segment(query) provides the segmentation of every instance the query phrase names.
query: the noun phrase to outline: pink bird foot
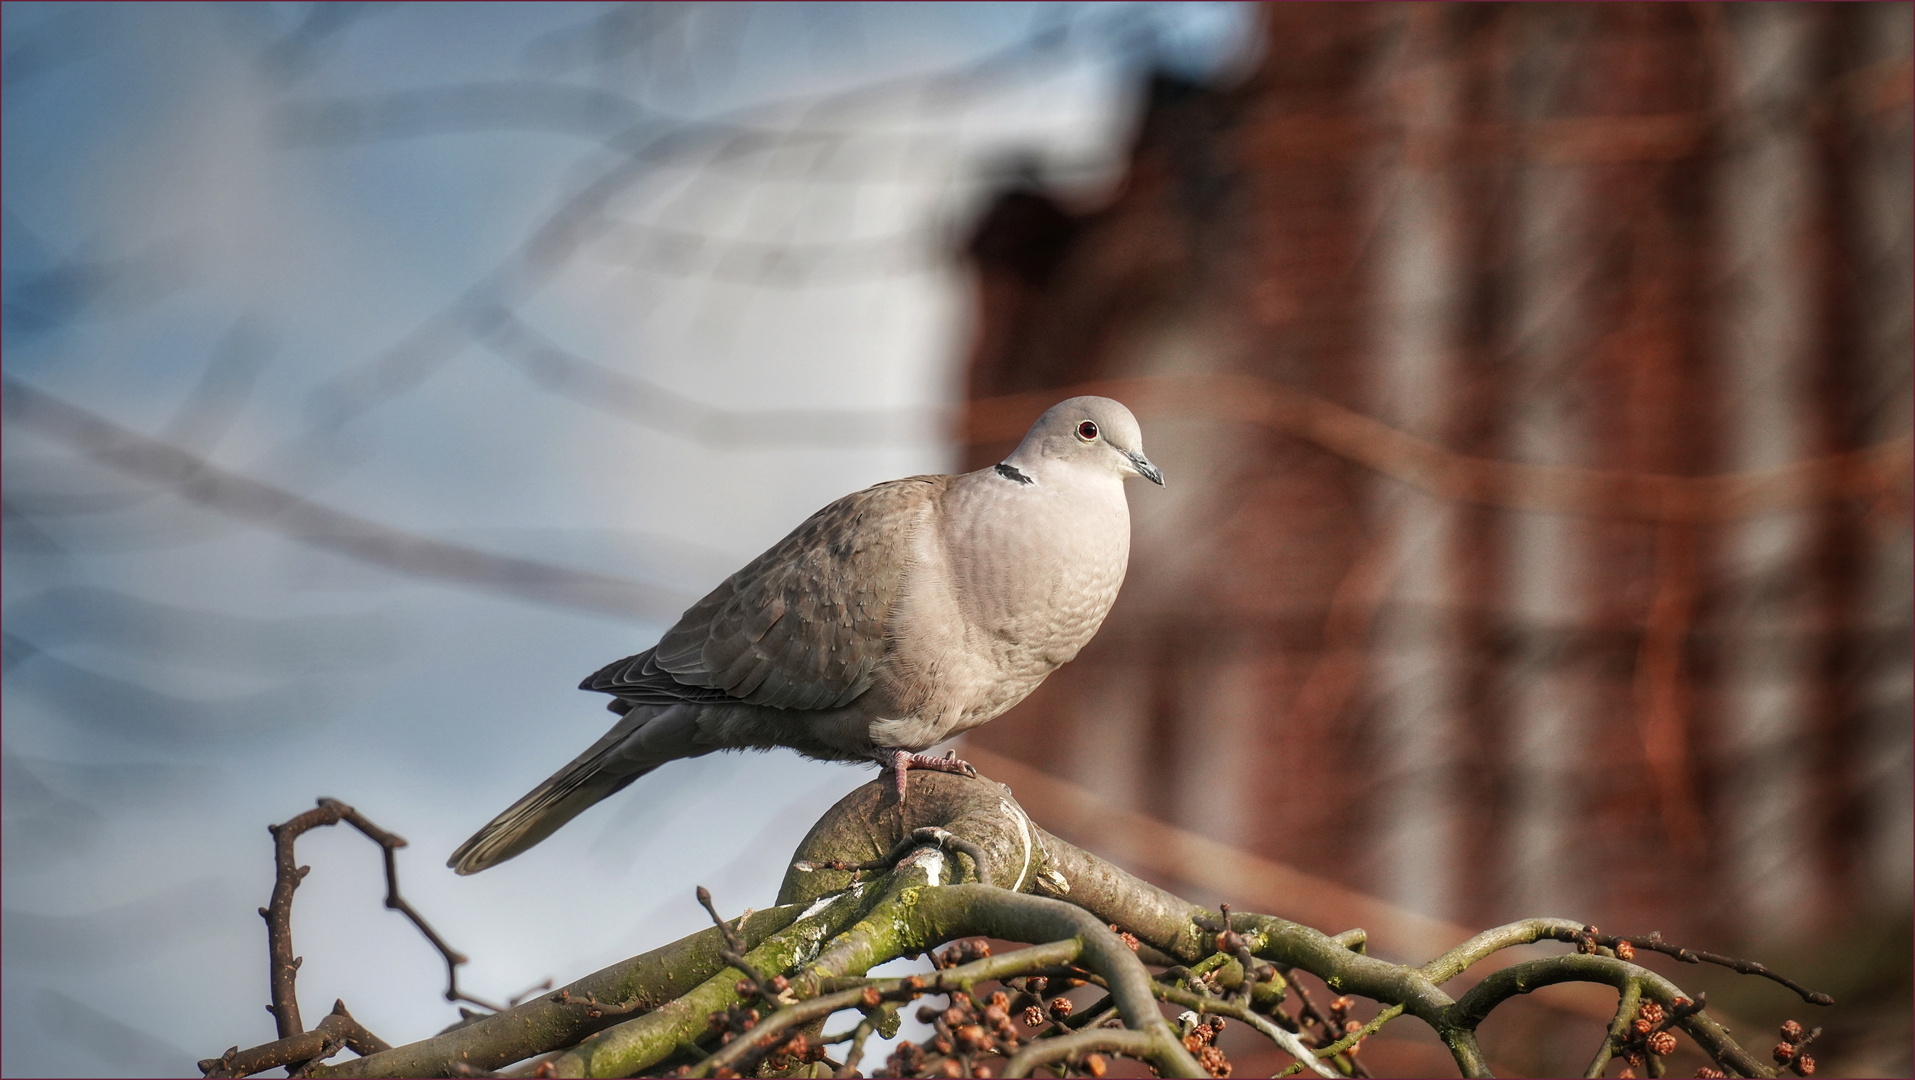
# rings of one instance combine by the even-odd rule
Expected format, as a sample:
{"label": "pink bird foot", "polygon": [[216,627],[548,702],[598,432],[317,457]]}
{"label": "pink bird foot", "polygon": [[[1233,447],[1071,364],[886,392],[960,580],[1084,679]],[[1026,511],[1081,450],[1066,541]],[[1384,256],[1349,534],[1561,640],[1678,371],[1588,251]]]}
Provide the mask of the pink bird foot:
{"label": "pink bird foot", "polygon": [[883,764],[883,770],[893,773],[899,805],[904,805],[908,771],[914,768],[945,772],[976,778],[978,774],[974,766],[956,756],[955,750],[947,751],[943,758],[897,750],[892,752]]}

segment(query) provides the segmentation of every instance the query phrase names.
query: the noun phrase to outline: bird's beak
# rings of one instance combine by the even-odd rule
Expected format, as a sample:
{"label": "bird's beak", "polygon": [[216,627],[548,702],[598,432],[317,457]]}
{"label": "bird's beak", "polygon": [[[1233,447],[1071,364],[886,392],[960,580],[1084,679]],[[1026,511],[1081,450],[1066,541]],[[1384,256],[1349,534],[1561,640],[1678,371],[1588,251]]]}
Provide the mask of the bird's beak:
{"label": "bird's beak", "polygon": [[1124,455],[1128,459],[1138,475],[1160,486],[1165,486],[1165,481],[1161,470],[1139,452],[1123,450]]}

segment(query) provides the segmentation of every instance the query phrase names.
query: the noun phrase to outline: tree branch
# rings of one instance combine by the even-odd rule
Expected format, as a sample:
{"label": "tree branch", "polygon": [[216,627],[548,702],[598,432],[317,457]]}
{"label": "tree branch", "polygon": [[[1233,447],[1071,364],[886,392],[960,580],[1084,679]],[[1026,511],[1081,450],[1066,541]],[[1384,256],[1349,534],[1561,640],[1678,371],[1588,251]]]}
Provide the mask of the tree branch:
{"label": "tree branch", "polygon": [[[268,907],[258,909],[268,926],[269,974],[273,1011],[281,1041],[303,1033],[295,989],[296,973],[303,959],[293,954],[291,934],[291,906],[294,892],[311,868],[296,865],[295,842],[304,831],[345,821],[382,848],[387,889],[385,907],[402,912],[441,954],[448,968],[447,1000],[469,1002],[497,1012],[497,1007],[459,992],[456,968],[467,959],[452,949],[404,899],[398,888],[395,851],[407,841],[379,827],[346,804],[330,798],[320,798],[317,807],[278,825],[268,826],[275,843],[275,885]],[[338,1005],[333,1015],[343,1015],[343,1005]]]}
{"label": "tree branch", "polygon": [[[1002,1075],[1006,1077],[1029,1077],[1038,1066],[1076,1060],[1096,1051],[1105,1050],[1144,1060],[1154,1060],[1159,1051],[1157,1038],[1147,1033],[1126,1029],[1096,1028],[1057,1037],[1034,1041],[1021,1050],[1007,1062]],[[1189,1071],[1175,1072],[1162,1075],[1197,1077],[1207,1075],[1193,1060]]]}
{"label": "tree branch", "polygon": [[219,1058],[203,1059],[197,1063],[205,1077],[245,1077],[277,1067],[291,1067],[320,1060],[345,1047],[365,1056],[391,1049],[387,1044],[362,1026],[350,1015],[341,1001],[336,1001],[331,1013],[313,1029],[244,1051],[235,1047]]}
{"label": "tree branch", "polygon": [[1640,981],[1631,979],[1622,987],[1614,1017],[1601,1044],[1584,1073],[1585,1080],[1600,1077],[1617,1048],[1622,1045],[1640,1002],[1642,987]]}
{"label": "tree branch", "polygon": [[[631,1076],[668,1058],[684,1044],[693,1043],[709,1032],[711,1014],[727,1009],[742,998],[737,985],[744,973],[728,965],[645,1014],[616,1024],[571,1047],[548,1064],[546,1075],[560,1077]],[[837,936],[855,919],[870,908],[875,890],[853,887],[800,916],[786,928],[768,936],[744,958],[759,971],[789,972],[816,955],[822,943]]]}
{"label": "tree branch", "polygon": [[[1474,1030],[1501,1003],[1541,986],[1576,980],[1616,986],[1622,995],[1594,1069],[1618,1052],[1641,1053],[1637,1000],[1666,1009],[1647,1045],[1657,1054],[1670,1044],[1661,1029],[1675,1024],[1721,1064],[1743,1075],[1773,1076],[1670,981],[1607,952],[1631,946],[1567,919],[1529,919],[1480,933],[1418,968],[1367,957],[1361,930],[1333,936],[1274,916],[1209,911],[1150,885],[1036,828],[1001,784],[929,771],[909,773],[909,797],[900,808],[880,781],[855,790],[818,821],[791,860],[776,909],[717,926],[574,983],[563,990],[409,1046],[310,1070],[315,1076],[454,1075],[488,1071],[537,1056],[538,1076],[629,1076],[676,1060],[696,1062],[701,1075],[753,1069],[760,1059],[816,1061],[825,1053],[813,1026],[841,1008],[861,1009],[866,1017],[848,1036],[852,1058],[862,1058],[866,1038],[895,1021],[897,1004],[925,994],[946,994],[957,1011],[934,1016],[940,1034],[923,1047],[903,1046],[890,1064],[911,1074],[941,1058],[969,1069],[973,1055],[1004,1054],[1010,1075],[1102,1050],[1141,1056],[1165,1076],[1204,1074],[1160,1010],[1159,998],[1252,1024],[1315,1071],[1402,1012],[1416,1016],[1439,1034],[1465,1076],[1489,1075]],[[1259,961],[1307,971],[1336,992],[1372,998],[1383,1007],[1367,1026],[1344,1033],[1345,1011],[1320,1020],[1331,1045],[1310,1050],[1258,1011],[1275,1007],[1269,995],[1209,998],[1154,981],[1133,947],[1194,978],[1199,970],[1241,969],[1252,980]],[[980,950],[955,949],[930,979],[870,980],[861,976],[876,964],[977,936],[1052,943],[970,963]],[[1440,986],[1505,949],[1546,940],[1574,943],[1580,952],[1514,964],[1453,1000]],[[1039,1033],[1027,1040],[1015,1036],[1002,1010],[987,1022],[971,994],[975,982],[1027,976],[1009,1003],[993,997],[995,1009],[1053,1006],[1026,1019]],[[1067,1002],[1037,985],[1043,976],[1053,992],[1080,979],[1105,986],[1126,1030],[1102,1028],[1099,1008],[1065,1024]],[[338,1049],[323,1037],[204,1062],[225,1073],[242,1064]],[[1709,956],[1661,943],[1676,958]],[[959,873],[1013,887],[955,881]]]}
{"label": "tree branch", "polygon": [[709,1077],[724,1068],[736,1068],[745,1057],[766,1052],[784,1041],[785,1034],[800,1024],[824,1020],[837,1011],[861,1006],[874,1007],[877,1002],[902,992],[914,997],[922,993],[936,994],[958,989],[968,992],[979,981],[998,981],[1049,966],[1072,963],[1082,951],[1082,944],[1074,938],[1028,948],[939,971],[929,978],[873,980],[854,988],[821,994],[776,1012],[753,1028],[746,1038],[734,1039],[691,1072],[692,1077]]}
{"label": "tree branch", "polygon": [[[1568,980],[1607,983],[1625,994],[1630,983],[1638,984],[1640,995],[1672,1010],[1692,998],[1657,973],[1609,956],[1569,954],[1524,962],[1491,974],[1467,993],[1439,1023],[1473,1031],[1494,1008],[1509,997]],[[1707,1054],[1747,1077],[1768,1077],[1776,1074],[1736,1044],[1715,1020],[1698,1011],[1682,1019],[1681,1026]]]}
{"label": "tree branch", "polygon": [[[574,1043],[616,1023],[625,1015],[591,1016],[586,1000],[615,1002],[652,1009],[676,999],[723,968],[719,955],[726,943],[717,928],[709,928],[672,943],[608,967],[502,1013],[490,1015],[424,1040],[367,1057],[315,1069],[315,1077],[452,1076],[457,1064],[492,1070]],[[790,905],[751,913],[729,923],[750,948],[797,922],[806,905]]]}

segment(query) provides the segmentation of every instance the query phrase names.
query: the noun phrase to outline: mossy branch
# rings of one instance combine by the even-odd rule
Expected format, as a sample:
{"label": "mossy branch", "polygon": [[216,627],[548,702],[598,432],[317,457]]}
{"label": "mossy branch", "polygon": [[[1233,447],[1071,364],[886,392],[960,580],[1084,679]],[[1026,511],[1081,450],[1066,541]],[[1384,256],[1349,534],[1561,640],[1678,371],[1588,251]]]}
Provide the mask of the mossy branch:
{"label": "mossy branch", "polygon": [[[925,993],[968,996],[972,984],[1065,970],[1106,987],[1125,1028],[1044,1026],[1031,1038],[997,1043],[1009,1076],[1102,1051],[1144,1058],[1163,1075],[1203,1075],[1202,1067],[1162,1014],[1159,998],[1249,1022],[1320,1071],[1317,1061],[1352,1050],[1367,1034],[1404,1012],[1426,1023],[1448,1046],[1463,1076],[1490,1075],[1474,1031],[1492,1011],[1518,994],[1569,980],[1616,986],[1619,1008],[1590,1067],[1593,1076],[1618,1052],[1638,1010],[1653,1002],[1721,1066],[1745,1076],[1774,1076],[1668,979],[1628,961],[1626,939],[1603,937],[1571,919],[1529,919],[1484,931],[1419,967],[1366,956],[1361,929],[1333,935],[1270,915],[1209,912],[1038,829],[1001,784],[944,773],[914,771],[902,810],[886,785],[872,783],[853,792],[819,820],[791,859],[776,908],[731,921],[580,979],[559,991],[415,1043],[313,1070],[315,1076],[455,1076],[489,1072],[536,1057],[540,1076],[621,1076],[683,1063],[699,1075],[720,1075],[795,1045],[839,1008],[863,1008],[866,1021],[832,1039],[851,1042],[854,1056],[901,1002]],[[1269,984],[1258,998],[1241,977],[1242,996],[1207,997],[1154,978],[1139,954],[1197,981],[1268,964],[1307,971],[1339,994],[1371,998],[1384,1008],[1366,1027],[1322,1020],[1313,1047],[1282,1028],[1304,1029],[1312,1017],[1277,1016]],[[1049,944],[947,969],[917,982],[863,978],[877,964],[976,936]],[[1549,940],[1576,944],[1577,952],[1507,966],[1454,999],[1442,986],[1502,949]],[[1798,988],[1751,961],[1729,961],[1735,967]],[[712,1021],[731,1017],[729,1044]]]}
{"label": "mossy branch", "polygon": [[[714,927],[600,970],[551,993],[424,1040],[313,1070],[316,1077],[455,1076],[462,1068],[490,1071],[577,1042],[619,1021],[616,1015],[593,1016],[583,1002],[600,1001],[633,1011],[649,1011],[684,995],[723,967],[718,955],[725,943],[719,931]],[[751,913],[730,923],[735,932],[753,947],[797,921],[807,905],[790,905]]]}
{"label": "mossy branch", "polygon": [[[634,1075],[672,1056],[682,1044],[693,1043],[709,1032],[709,1016],[742,1000],[738,985],[745,972],[728,965],[682,995],[635,1019],[625,1020],[579,1043],[549,1063],[546,1075],[560,1077],[618,1077]],[[786,972],[797,968],[817,956],[824,943],[839,934],[869,908],[869,890],[854,886],[817,906],[746,954],[746,961],[761,972]]]}

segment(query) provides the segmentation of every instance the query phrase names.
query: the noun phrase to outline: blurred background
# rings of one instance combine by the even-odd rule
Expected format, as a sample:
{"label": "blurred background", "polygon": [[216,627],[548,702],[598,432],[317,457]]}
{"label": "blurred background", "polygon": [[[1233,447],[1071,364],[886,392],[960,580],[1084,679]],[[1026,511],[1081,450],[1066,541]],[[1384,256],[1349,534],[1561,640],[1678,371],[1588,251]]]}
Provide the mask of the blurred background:
{"label": "blurred background", "polygon": [[[1546,913],[1760,959],[1842,1002],[1815,1014],[1776,985],[1664,963],[1757,1049],[1785,1015],[1823,1026],[1821,1074],[1908,1075],[1911,966],[1911,228],[1911,5],[7,5],[4,18],[4,928],[7,1075],[195,1075],[194,1059],[271,1039],[260,906],[271,888],[269,824],[335,795],[413,842],[398,860],[405,895],[471,961],[461,988],[496,1002],[697,930],[700,882],[730,911],[771,903],[784,858],[816,816],[869,773],[780,754],[705,758],[656,773],[506,866],[465,880],[440,867],[451,847],[608,726],[577,679],[652,642],[683,607],[826,501],[879,479],[994,463],[1046,404],[1089,388],[1132,404],[1170,487],[1134,491],[1131,579],[1103,631],[1076,661],[963,749],[1050,828],[1192,897],[1370,933],[1378,955],[1421,961],[1476,927]],[[306,1012],[339,998],[388,1041],[419,1039],[457,1018],[437,955],[382,899],[376,848],[339,828],[307,835],[294,926]],[[1484,1028],[1492,1064],[1519,1073],[1581,1068],[1614,1001],[1548,990]],[[1376,1072],[1448,1070],[1435,1041],[1395,1024],[1365,1047]]]}

